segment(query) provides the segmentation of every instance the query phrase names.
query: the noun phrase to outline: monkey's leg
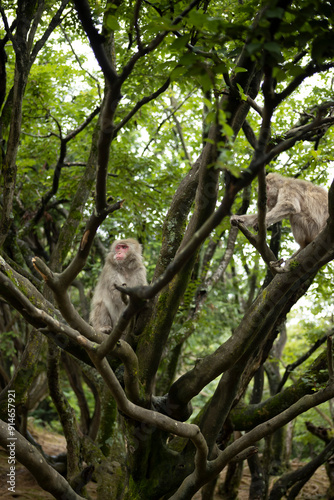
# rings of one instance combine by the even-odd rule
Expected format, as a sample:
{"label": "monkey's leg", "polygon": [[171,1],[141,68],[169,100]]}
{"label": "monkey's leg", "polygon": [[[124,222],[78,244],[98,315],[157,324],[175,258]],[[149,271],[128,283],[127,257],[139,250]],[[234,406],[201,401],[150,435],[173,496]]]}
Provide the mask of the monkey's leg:
{"label": "monkey's leg", "polygon": [[91,317],[91,322],[94,328],[102,331],[105,333],[110,333],[113,327],[114,326],[109,312],[107,308],[103,302],[98,302],[95,306],[92,312]]}

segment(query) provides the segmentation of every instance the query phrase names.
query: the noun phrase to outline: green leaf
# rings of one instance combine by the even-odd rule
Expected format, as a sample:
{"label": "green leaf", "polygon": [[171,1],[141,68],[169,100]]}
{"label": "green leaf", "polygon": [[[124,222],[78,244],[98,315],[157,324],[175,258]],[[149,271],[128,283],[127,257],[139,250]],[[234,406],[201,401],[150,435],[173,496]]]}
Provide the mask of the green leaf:
{"label": "green leaf", "polygon": [[107,14],[105,22],[106,22],[106,26],[111,30],[116,31],[120,30],[121,28],[117,19],[114,15],[110,14]]}
{"label": "green leaf", "polygon": [[267,42],[264,44],[264,48],[273,55],[276,56],[282,57],[280,45],[276,42]]}
{"label": "green leaf", "polygon": [[237,83],[238,91],[239,89],[240,96],[243,101],[247,101],[247,97],[244,92],[242,88],[239,83]]}
{"label": "green leaf", "polygon": [[171,49],[179,50],[185,47],[187,43],[188,43],[190,38],[189,35],[184,35],[182,36],[177,38],[173,41],[171,45]]}
{"label": "green leaf", "polygon": [[176,81],[187,72],[186,68],[183,66],[176,66],[172,71],[170,75],[170,80],[172,81]]}
{"label": "green leaf", "polygon": [[262,49],[263,45],[262,43],[258,42],[253,42],[246,45],[246,50],[250,55],[254,54],[258,52]]}
{"label": "green leaf", "polygon": [[282,19],[284,15],[285,11],[283,8],[277,7],[273,7],[275,8],[269,8],[266,12],[265,14],[267,18],[277,18]]}
{"label": "green leaf", "polygon": [[247,69],[242,67],[238,67],[238,66],[234,68],[234,72],[235,74],[245,72],[247,72]]}

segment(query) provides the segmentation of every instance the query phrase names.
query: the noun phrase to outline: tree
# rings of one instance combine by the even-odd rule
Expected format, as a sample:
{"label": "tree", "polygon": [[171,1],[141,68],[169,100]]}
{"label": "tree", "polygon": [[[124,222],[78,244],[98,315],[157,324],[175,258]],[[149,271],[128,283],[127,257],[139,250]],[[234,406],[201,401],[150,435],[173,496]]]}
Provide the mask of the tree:
{"label": "tree", "polygon": [[[288,312],[311,286],[334,257],[333,184],[329,191],[329,220],[317,238],[293,259],[288,272],[275,274],[268,265],[279,251],[280,231],[276,225],[268,247],[265,226],[265,168],[307,178],[316,183],[328,182],[332,145],[333,105],[330,82],[333,65],[333,14],[330,2],[291,1],[235,2],[222,6],[220,2],[137,3],[73,1],[19,0],[15,3],[2,1],[1,77],[2,213],[0,224],[1,259],[0,288],[3,327],[7,341],[14,337],[14,351],[2,356],[0,407],[1,414],[0,443],[4,448],[15,437],[15,456],[55,498],[84,498],[86,485],[92,477],[98,484],[98,498],[190,499],[203,486],[202,498],[211,498],[214,481],[223,468],[253,455],[260,440],[273,435],[297,416],[334,397],[331,341],[289,387],[280,387],[266,361]],[[128,306],[110,335],[94,330],[87,321],[87,297],[104,257],[108,235],[119,236],[136,236],[144,245],[151,281],[147,287],[123,290],[129,297]],[[29,441],[27,414],[45,394],[45,378],[67,441],[66,481]],[[258,180],[259,235],[246,234],[256,250],[228,223],[231,210],[245,213],[254,198],[250,188]],[[258,392],[249,405],[244,397],[251,380],[260,381],[263,366],[274,389],[264,402]],[[74,40],[89,43],[100,68],[100,75],[85,69],[86,53],[76,52]],[[80,423],[62,389],[64,370],[80,406]],[[192,418],[191,402],[214,380],[215,389]],[[206,347],[201,358],[186,364],[193,337]],[[312,91],[300,103],[297,119],[293,105],[312,77]],[[94,411],[90,411],[82,384],[86,383],[94,397]],[[212,331],[219,331],[217,346],[211,349]],[[241,265],[245,271],[244,284],[237,283]],[[133,332],[125,341],[120,337],[131,326]],[[330,289],[330,278],[322,278],[322,287]],[[233,431],[248,431],[234,440]]]}

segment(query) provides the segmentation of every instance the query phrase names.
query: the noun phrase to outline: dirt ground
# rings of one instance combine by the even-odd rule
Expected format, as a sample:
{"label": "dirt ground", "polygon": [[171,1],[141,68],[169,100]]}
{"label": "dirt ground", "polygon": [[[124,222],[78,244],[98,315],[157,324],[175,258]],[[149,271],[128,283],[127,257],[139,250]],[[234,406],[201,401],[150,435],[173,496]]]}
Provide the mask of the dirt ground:
{"label": "dirt ground", "polygon": [[[0,447],[0,499],[7,499],[32,500],[52,500],[54,497],[40,488],[33,476],[20,464],[16,462],[16,482],[15,493],[8,491],[7,478],[8,470],[7,455],[4,449]],[[305,486],[297,498],[299,500],[326,500],[326,491],[328,487],[328,481],[324,465],[317,470],[315,474]],[[29,429],[35,440],[42,446],[44,451],[50,455],[57,455],[66,450],[66,445],[64,437],[52,432],[33,427]],[[238,500],[248,500],[248,496],[250,480],[249,470],[245,466],[243,477],[239,491]],[[89,492],[92,499],[96,499],[96,491],[94,483],[90,483]],[[302,465],[298,461],[294,461],[291,466],[296,469]],[[193,498],[193,500],[200,500],[201,496],[199,492]],[[214,500],[221,500],[220,496],[216,495]]]}

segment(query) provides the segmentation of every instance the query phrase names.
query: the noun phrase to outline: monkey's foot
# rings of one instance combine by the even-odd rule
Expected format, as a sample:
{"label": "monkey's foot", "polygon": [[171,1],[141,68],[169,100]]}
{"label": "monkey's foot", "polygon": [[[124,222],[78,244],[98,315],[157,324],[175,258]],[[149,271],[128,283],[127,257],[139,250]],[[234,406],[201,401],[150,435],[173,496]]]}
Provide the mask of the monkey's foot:
{"label": "monkey's foot", "polygon": [[100,330],[102,333],[110,335],[109,334],[111,333],[112,329],[113,328],[109,325],[108,325],[101,327]]}

